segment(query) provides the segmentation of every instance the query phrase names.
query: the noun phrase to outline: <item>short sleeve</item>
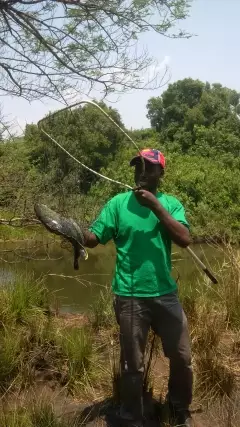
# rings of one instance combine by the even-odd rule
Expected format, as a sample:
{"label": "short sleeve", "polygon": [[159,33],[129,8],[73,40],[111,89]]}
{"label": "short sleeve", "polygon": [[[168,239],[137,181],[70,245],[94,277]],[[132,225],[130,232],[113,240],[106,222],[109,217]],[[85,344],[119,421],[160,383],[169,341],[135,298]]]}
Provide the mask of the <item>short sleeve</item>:
{"label": "short sleeve", "polygon": [[185,210],[182,204],[176,199],[171,208],[171,212],[170,213],[173,218],[184,225],[188,228],[189,228],[189,224],[186,218]]}
{"label": "short sleeve", "polygon": [[117,204],[115,198],[113,198],[104,206],[99,215],[89,228],[90,231],[96,235],[100,243],[104,245],[112,239],[114,239],[117,233]]}

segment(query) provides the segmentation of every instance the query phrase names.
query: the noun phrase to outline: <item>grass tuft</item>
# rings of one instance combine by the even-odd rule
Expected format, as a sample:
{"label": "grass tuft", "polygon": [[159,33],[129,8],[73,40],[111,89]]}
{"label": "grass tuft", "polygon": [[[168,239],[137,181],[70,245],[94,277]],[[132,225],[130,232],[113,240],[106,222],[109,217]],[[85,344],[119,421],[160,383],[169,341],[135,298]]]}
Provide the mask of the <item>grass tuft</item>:
{"label": "grass tuft", "polygon": [[0,321],[4,324],[24,324],[28,325],[33,324],[34,318],[39,324],[39,316],[49,311],[50,295],[47,289],[44,285],[42,281],[36,281],[31,277],[22,277],[20,276],[13,284],[3,286],[0,293],[0,302],[1,306]]}
{"label": "grass tuft", "polygon": [[200,395],[202,401],[204,400],[209,402],[217,399],[218,398],[228,397],[232,397],[236,382],[236,378],[234,373],[229,366],[229,361],[223,361],[220,354],[215,353],[211,355],[208,351],[207,353],[203,354],[197,358],[197,391]]}
{"label": "grass tuft", "polygon": [[42,401],[44,402],[40,402],[40,404],[35,402],[31,407],[29,413],[30,411],[30,416],[31,422],[33,427],[64,427],[67,425],[56,416],[52,403],[50,402]]}
{"label": "grass tuft", "polygon": [[115,324],[115,317],[113,307],[113,301],[111,289],[109,286],[106,286],[95,299],[91,307],[90,315],[90,319],[93,329],[95,330],[112,328]]}
{"label": "grass tuft", "polygon": [[62,375],[62,381],[67,384],[68,390],[72,393],[77,392],[84,387],[83,382],[85,376],[90,374],[91,365],[93,353],[93,347],[91,330],[88,328],[83,328],[74,327],[66,329],[56,337],[56,343],[59,349],[61,369],[65,369]]}
{"label": "grass tuft", "polygon": [[17,330],[13,330],[9,327],[4,327],[0,333],[0,387],[3,392],[6,386],[7,388],[19,373],[19,366],[21,365],[22,351],[22,338]]}
{"label": "grass tuft", "polygon": [[0,423],[1,427],[67,427],[71,427],[70,424],[64,421],[59,417],[55,414],[54,409],[52,403],[45,400],[41,400],[39,401],[33,401],[26,406],[20,407],[22,406],[9,409],[3,408],[0,414]]}

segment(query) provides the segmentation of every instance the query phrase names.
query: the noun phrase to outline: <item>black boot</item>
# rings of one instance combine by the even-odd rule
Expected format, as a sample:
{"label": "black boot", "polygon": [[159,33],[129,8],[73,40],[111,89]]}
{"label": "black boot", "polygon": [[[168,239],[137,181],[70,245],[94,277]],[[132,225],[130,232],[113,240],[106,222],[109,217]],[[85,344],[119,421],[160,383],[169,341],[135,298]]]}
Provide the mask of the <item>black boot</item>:
{"label": "black boot", "polygon": [[128,420],[120,419],[120,421],[118,425],[120,427],[144,427],[143,421],[139,420],[140,421]]}
{"label": "black boot", "polygon": [[185,409],[181,409],[174,407],[169,401],[168,403],[169,407],[169,411],[170,425],[173,427],[194,427],[193,421],[189,410]]}
{"label": "black boot", "polygon": [[192,427],[194,426],[193,421],[191,416],[190,411],[186,410],[178,411],[176,409],[175,414],[175,418],[174,422],[175,422],[174,426],[183,427]]}

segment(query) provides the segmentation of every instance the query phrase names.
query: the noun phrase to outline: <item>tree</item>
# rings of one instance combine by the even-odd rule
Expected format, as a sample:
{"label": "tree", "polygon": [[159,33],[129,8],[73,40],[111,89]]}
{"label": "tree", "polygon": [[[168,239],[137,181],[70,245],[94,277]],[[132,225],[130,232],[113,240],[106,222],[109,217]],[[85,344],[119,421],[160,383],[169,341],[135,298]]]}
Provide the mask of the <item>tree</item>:
{"label": "tree", "polygon": [[34,173],[29,162],[28,155],[24,141],[19,138],[14,141],[10,140],[3,143],[0,142],[0,180],[1,184],[0,189],[0,208],[4,208],[8,210],[15,216],[15,212],[20,212],[25,214],[29,207],[26,202],[30,199],[30,204],[32,200],[32,194],[38,193],[39,181],[34,179]]}
{"label": "tree", "polygon": [[0,51],[1,55],[0,66],[0,93],[24,97],[29,99],[47,96],[65,101],[67,96],[74,91],[88,93],[94,88],[102,90],[105,95],[114,91],[148,87],[152,84],[161,85],[162,79],[157,76],[147,81],[144,75],[143,71],[151,65],[152,61],[147,52],[138,52],[136,43],[140,35],[147,31],[152,30],[163,36],[172,37],[190,37],[186,33],[180,30],[175,33],[170,32],[175,24],[186,17],[189,9],[189,0],[77,0],[6,0],[0,2]]}
{"label": "tree", "polygon": [[158,132],[160,132],[162,128],[163,124],[164,111],[163,108],[163,102],[161,97],[153,97],[148,101],[147,106],[148,111],[147,116],[150,120],[151,126]]}
{"label": "tree", "polygon": [[[106,167],[109,162],[114,159],[116,153],[120,145],[124,141],[124,137],[121,131],[106,118],[101,112],[91,105],[87,105],[74,110],[68,110],[54,116],[50,115],[44,119],[44,129],[51,135],[66,149],[76,158],[84,164],[98,172],[102,167]],[[87,192],[93,182],[97,179],[95,175],[80,166],[64,152],[59,148],[34,125],[27,125],[25,135],[25,142],[28,149],[28,153],[30,162],[44,177],[44,181],[48,192],[53,192],[56,194],[64,190],[67,195],[80,192]],[[108,108],[103,102],[99,104],[123,129],[124,126],[118,112],[112,108]]]}
{"label": "tree", "polygon": [[224,155],[228,152],[228,160],[229,164],[235,159],[239,158],[240,148],[240,119],[238,114],[240,110],[240,94],[234,90],[224,87],[220,84],[214,84],[204,83],[198,80],[188,79],[184,79],[171,84],[161,97],[151,98],[148,102],[147,106],[148,112],[147,117],[150,119],[151,125],[160,135],[160,139],[166,143],[172,151],[179,150],[185,153],[199,154],[202,156],[209,156]]}
{"label": "tree", "polygon": [[204,88],[204,84],[198,80],[189,79],[185,79],[169,85],[167,90],[163,93],[161,97],[156,97],[150,98],[147,104],[147,108],[148,112],[147,116],[150,120],[151,126],[160,131],[168,126],[171,122],[183,123],[185,115],[188,109],[194,108],[200,101]]}

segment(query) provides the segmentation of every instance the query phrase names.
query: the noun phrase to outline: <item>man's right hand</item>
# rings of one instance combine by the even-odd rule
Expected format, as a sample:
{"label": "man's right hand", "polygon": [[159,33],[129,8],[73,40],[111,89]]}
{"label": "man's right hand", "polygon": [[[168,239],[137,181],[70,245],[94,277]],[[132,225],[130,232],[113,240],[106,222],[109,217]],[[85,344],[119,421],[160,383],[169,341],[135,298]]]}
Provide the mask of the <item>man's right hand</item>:
{"label": "man's right hand", "polygon": [[99,241],[96,235],[88,230],[84,230],[83,232],[84,238],[84,246],[89,248],[93,248],[97,246],[99,243]]}
{"label": "man's right hand", "polygon": [[159,202],[155,195],[152,193],[148,191],[143,189],[139,189],[134,191],[136,197],[140,204],[149,208],[150,209],[154,209],[159,203]]}

